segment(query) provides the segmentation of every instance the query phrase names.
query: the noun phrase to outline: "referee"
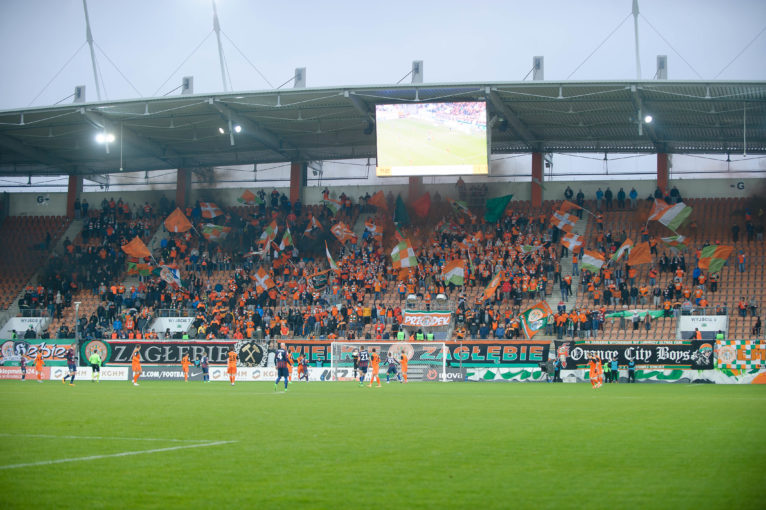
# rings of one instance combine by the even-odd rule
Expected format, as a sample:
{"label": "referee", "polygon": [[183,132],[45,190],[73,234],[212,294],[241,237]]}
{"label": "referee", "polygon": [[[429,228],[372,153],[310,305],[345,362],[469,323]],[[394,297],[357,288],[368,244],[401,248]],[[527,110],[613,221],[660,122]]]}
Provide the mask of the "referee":
{"label": "referee", "polygon": [[92,382],[96,381],[100,382],[100,369],[102,362],[101,358],[97,351],[93,351],[89,358],[89,362],[92,369],[92,374],[91,378]]}

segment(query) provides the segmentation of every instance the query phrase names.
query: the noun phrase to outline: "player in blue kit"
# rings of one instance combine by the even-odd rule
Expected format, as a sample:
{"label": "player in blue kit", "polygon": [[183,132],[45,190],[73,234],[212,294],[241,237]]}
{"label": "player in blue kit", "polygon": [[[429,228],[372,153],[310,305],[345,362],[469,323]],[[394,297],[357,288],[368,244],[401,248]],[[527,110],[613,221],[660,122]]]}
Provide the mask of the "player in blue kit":
{"label": "player in blue kit", "polygon": [[386,382],[389,383],[392,375],[396,377],[401,383],[402,381],[401,375],[398,372],[398,363],[394,356],[389,352],[386,362],[388,366],[386,378]]}
{"label": "player in blue kit", "polygon": [[288,389],[289,374],[288,361],[288,355],[285,343],[281,343],[279,348],[275,354],[275,359],[277,370],[277,378],[274,385],[274,390],[276,392],[280,379],[284,378],[284,387],[286,392]]}
{"label": "player in blue kit", "polygon": [[370,357],[369,353],[365,346],[359,352],[358,368],[359,372],[360,387],[362,386],[367,373]]}
{"label": "player in blue kit", "polygon": [[69,376],[70,380],[70,385],[74,387],[74,382],[76,374],[77,369],[75,353],[74,348],[71,348],[66,352],[65,357],[67,362],[68,372],[62,380],[62,384],[66,384],[66,380]]}

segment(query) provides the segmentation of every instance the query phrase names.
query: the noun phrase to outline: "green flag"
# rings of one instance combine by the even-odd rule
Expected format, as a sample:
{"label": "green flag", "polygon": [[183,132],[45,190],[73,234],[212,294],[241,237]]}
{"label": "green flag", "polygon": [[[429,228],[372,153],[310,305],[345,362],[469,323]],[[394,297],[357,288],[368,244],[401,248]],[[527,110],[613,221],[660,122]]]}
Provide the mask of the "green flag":
{"label": "green flag", "polygon": [[486,202],[485,220],[490,223],[495,223],[502,217],[505,210],[513,195],[506,195],[504,196],[488,199]]}
{"label": "green flag", "polygon": [[402,196],[397,196],[394,215],[394,222],[399,226],[409,226],[409,218],[406,207],[401,197]]}
{"label": "green flag", "polygon": [[659,318],[664,316],[664,310],[622,310],[615,312],[606,314],[606,318],[628,317],[632,317],[636,312],[639,317],[644,317],[647,313],[653,318]]}

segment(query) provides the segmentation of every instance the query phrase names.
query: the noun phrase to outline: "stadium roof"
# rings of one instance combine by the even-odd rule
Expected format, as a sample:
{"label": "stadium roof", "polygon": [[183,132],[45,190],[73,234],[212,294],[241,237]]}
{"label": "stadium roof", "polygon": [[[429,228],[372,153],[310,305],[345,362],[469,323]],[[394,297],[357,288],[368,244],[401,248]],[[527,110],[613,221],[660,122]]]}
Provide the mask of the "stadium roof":
{"label": "stadium roof", "polygon": [[[493,154],[534,152],[739,153],[766,153],[766,82],[625,81],[621,82],[532,82],[448,84],[418,84],[272,90],[268,91],[189,95],[134,100],[72,104],[0,112],[0,175],[95,174],[175,168],[195,168],[290,161],[307,161],[375,157],[374,105],[394,102],[487,100],[491,123],[491,148]],[[112,144],[97,144],[95,135],[106,132],[116,136]],[[645,115],[654,117],[650,125],[640,121]],[[242,131],[229,133],[238,125]]]}

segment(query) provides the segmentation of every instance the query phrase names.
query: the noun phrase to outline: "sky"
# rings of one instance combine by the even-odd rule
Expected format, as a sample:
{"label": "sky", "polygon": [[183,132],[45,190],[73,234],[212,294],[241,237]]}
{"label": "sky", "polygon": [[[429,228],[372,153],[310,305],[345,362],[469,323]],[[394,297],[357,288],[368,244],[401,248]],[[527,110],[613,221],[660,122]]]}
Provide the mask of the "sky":
{"label": "sky", "polygon": [[[636,78],[634,34],[630,0],[532,1],[441,0],[372,2],[339,0],[274,2],[247,0],[217,0],[225,56],[233,90],[270,90],[292,78],[295,67],[307,67],[307,86],[316,87],[396,83],[409,72],[413,60],[424,60],[425,83],[521,81],[531,69],[533,55],[544,55],[546,80],[623,80]],[[89,0],[88,7],[105,100],[130,99],[176,93],[183,76],[194,75],[196,93],[223,91],[216,41],[212,29],[211,0]],[[642,78],[653,78],[658,54],[668,55],[669,79],[766,80],[766,2],[759,0],[640,0],[639,32]],[[88,101],[96,100],[96,95],[81,0],[0,0],[0,110],[70,102],[74,86],[84,84]]]}
{"label": "sky", "polygon": [[[307,67],[307,87],[326,87],[407,83],[413,59],[424,61],[424,83],[520,81],[531,78],[532,56],[545,56],[545,80],[636,80],[632,0],[393,0],[377,2],[335,0],[271,2],[252,0],[216,0],[231,91],[270,90],[290,81],[296,67]],[[87,0],[104,101],[177,94],[183,76],[194,76],[194,93],[223,92],[211,0]],[[642,79],[654,78],[657,54],[667,55],[670,80],[766,80],[766,0],[640,0],[639,45]],[[82,0],[0,0],[0,111],[69,103],[75,86],[85,85],[88,102],[97,98],[86,35]],[[556,172],[602,172],[606,166],[598,155],[556,156]],[[653,157],[637,156],[610,162],[608,171],[653,172]],[[674,159],[676,168],[728,170],[720,155],[708,160],[681,156]],[[529,175],[529,155],[510,156],[502,173]],[[740,168],[766,170],[766,158],[734,162]],[[285,177],[288,167],[280,165],[266,174]],[[344,175],[349,167],[341,165],[336,170]],[[55,184],[66,184],[63,176]]]}

